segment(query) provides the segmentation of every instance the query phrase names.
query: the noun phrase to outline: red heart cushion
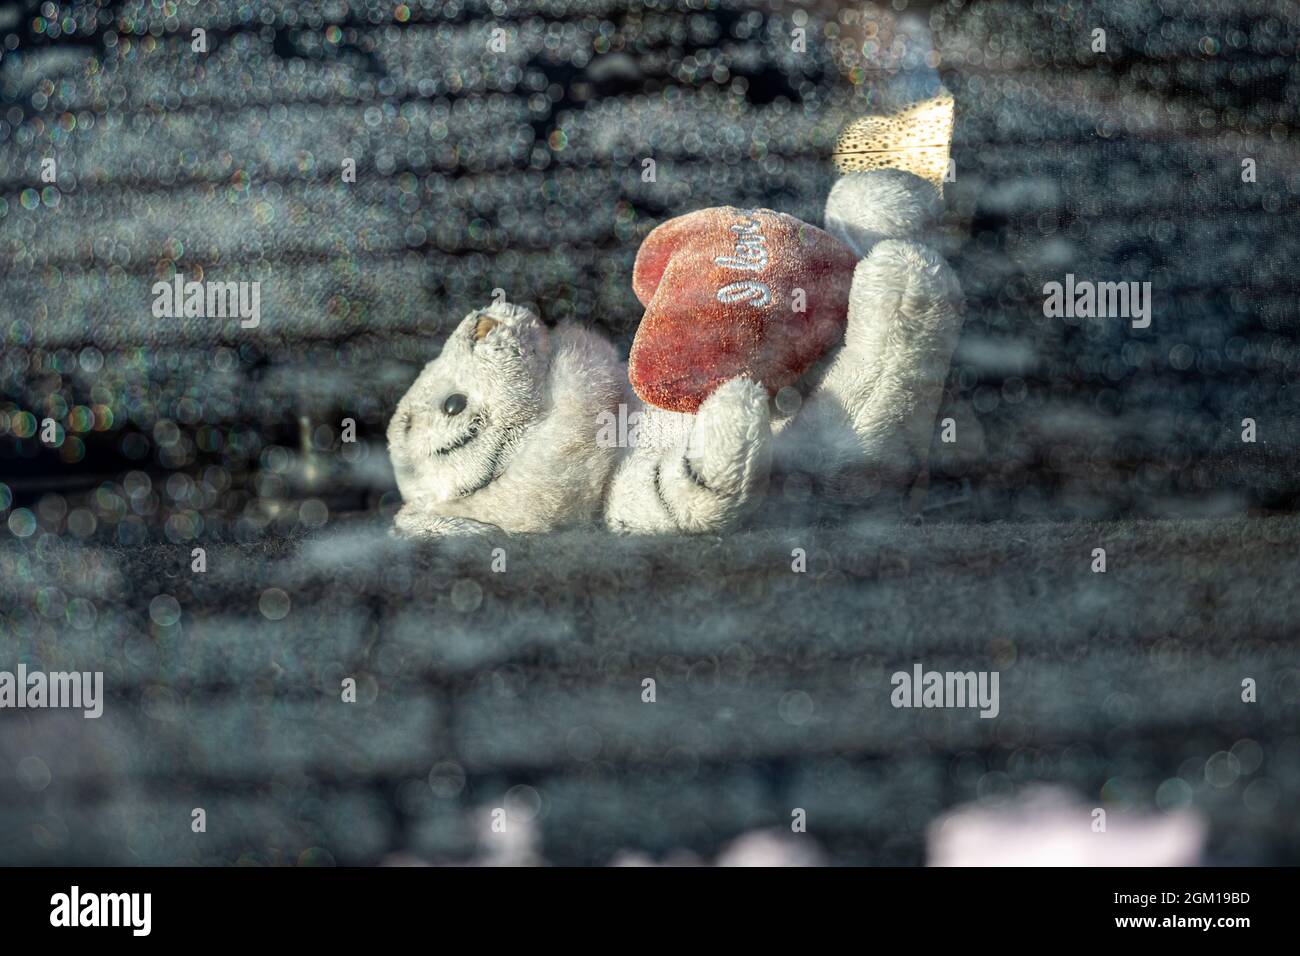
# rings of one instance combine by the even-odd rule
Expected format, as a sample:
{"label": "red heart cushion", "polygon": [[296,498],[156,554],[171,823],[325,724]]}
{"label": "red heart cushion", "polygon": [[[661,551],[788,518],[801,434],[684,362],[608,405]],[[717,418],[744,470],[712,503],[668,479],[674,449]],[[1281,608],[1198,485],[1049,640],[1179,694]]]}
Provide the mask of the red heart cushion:
{"label": "red heart cushion", "polygon": [[843,340],[849,290],[856,261],[854,254],[834,237],[791,216],[770,210],[717,207],[697,211],[660,224],[643,241],[634,265],[633,290],[647,310],[635,336],[629,360],[629,376],[636,393],[650,405],[691,414],[718,385],[741,374],[763,383],[770,395],[793,383],[815,362]]}

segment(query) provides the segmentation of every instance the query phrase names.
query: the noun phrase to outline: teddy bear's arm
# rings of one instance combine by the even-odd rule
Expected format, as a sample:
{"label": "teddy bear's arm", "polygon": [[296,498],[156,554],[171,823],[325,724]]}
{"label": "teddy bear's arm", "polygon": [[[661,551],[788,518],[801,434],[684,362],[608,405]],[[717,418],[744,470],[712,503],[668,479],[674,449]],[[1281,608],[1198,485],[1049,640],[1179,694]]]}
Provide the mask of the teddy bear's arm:
{"label": "teddy bear's arm", "polygon": [[630,450],[613,479],[606,504],[606,524],[615,531],[637,533],[717,533],[734,527],[764,490],[770,467],[771,435],[766,391],[760,385],[739,377],[721,385],[704,402],[695,416],[645,409],[636,447]]}

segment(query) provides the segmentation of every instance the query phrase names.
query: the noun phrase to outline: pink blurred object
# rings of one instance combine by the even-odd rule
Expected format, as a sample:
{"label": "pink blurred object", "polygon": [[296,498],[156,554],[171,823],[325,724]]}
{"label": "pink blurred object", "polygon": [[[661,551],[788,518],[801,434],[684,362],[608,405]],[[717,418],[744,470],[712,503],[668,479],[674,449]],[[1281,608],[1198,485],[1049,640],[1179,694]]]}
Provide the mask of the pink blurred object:
{"label": "pink blurred object", "polygon": [[[1014,801],[996,805],[970,804],[947,813],[930,824],[927,836],[929,866],[1196,866],[1201,860],[1206,834],[1205,820],[1192,811],[1140,816],[1108,812],[1102,818],[1095,815],[1101,809],[1087,806],[1065,791],[1051,788],[1031,789]],[[1105,831],[1094,829],[1098,822],[1104,823]]]}
{"label": "pink blurred object", "polygon": [[[825,857],[819,845],[809,836],[790,833],[777,829],[751,831],[739,836],[724,847],[711,865],[721,867],[808,867],[825,865]],[[688,851],[675,851],[659,862],[644,853],[632,851],[623,851],[610,862],[614,866],[710,866],[707,861]]]}
{"label": "pink blurred object", "polygon": [[753,831],[738,837],[726,846],[715,861],[715,865],[721,867],[812,867],[825,865],[825,860],[819,845],[808,835],[798,835],[782,830]]}

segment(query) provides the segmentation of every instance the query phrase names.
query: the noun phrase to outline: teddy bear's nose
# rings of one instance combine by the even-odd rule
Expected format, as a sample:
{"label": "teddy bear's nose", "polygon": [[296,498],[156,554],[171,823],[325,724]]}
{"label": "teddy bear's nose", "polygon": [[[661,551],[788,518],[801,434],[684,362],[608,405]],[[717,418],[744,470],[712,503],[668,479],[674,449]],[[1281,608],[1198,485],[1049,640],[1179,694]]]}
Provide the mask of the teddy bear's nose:
{"label": "teddy bear's nose", "polygon": [[474,329],[473,337],[475,341],[479,341],[486,337],[494,328],[498,326],[498,321],[487,316],[482,316],[478,320]]}
{"label": "teddy bear's nose", "polygon": [[443,404],[442,409],[445,414],[449,416],[455,416],[463,412],[467,405],[467,399],[465,395],[460,393],[453,393],[446,398]]}

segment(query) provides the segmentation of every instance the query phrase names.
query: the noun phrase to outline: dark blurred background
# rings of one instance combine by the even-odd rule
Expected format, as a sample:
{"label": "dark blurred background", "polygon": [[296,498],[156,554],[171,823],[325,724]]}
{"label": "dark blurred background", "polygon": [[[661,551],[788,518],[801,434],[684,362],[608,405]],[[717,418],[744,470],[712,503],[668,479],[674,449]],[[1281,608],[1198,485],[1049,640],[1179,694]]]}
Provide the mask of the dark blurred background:
{"label": "dark blurred background", "polygon": [[[1299,861],[1296,609],[1300,424],[1296,112],[1300,107],[1300,12],[1288,2],[769,4],[552,0],[533,3],[53,3],[0,5],[0,665],[105,670],[111,693],[104,719],[0,713],[0,862],[360,862],[481,856],[479,813],[509,797],[546,860],[606,863],[621,851],[714,853],[737,835],[787,822],[791,806],[810,807],[810,834],[833,862],[922,862],[927,824],[946,808],[1048,780],[1125,813],[1195,810],[1211,822],[1207,860]],[[397,499],[382,439],[387,416],[446,331],[499,288],[547,317],[595,323],[626,347],[641,315],[629,282],[638,241],[660,221],[703,206],[763,204],[820,224],[836,135],[852,118],[933,92],[936,76],[956,96],[955,171],[940,243],[961,277],[969,308],[939,417],[955,419],[958,441],[934,443],[930,495],[916,523],[903,529],[856,523],[693,541],[624,541],[582,533],[506,543],[512,570],[492,575],[485,546],[401,547],[382,536]],[[1004,668],[1003,715],[995,722],[889,709],[887,673],[916,660]],[[261,324],[153,317],[151,286],[180,272],[187,278],[261,282]],[[1079,279],[1152,282],[1153,323],[1043,317],[1043,284]],[[1270,688],[1253,708],[1237,700],[1245,675]],[[364,676],[362,701],[337,702],[344,675]],[[642,677],[671,687],[652,708],[639,702]],[[190,833],[191,807],[209,806],[210,833]],[[810,575],[790,574],[788,553],[808,549]],[[1096,546],[1111,555],[1106,576],[1087,569]],[[210,571],[191,573],[191,548],[203,546]],[[44,418],[58,422],[56,448],[40,441]],[[57,184],[40,180],[45,157],[57,159]],[[207,53],[191,50],[193,28],[206,30]],[[1241,441],[1243,418],[1256,420],[1257,442]]]}

